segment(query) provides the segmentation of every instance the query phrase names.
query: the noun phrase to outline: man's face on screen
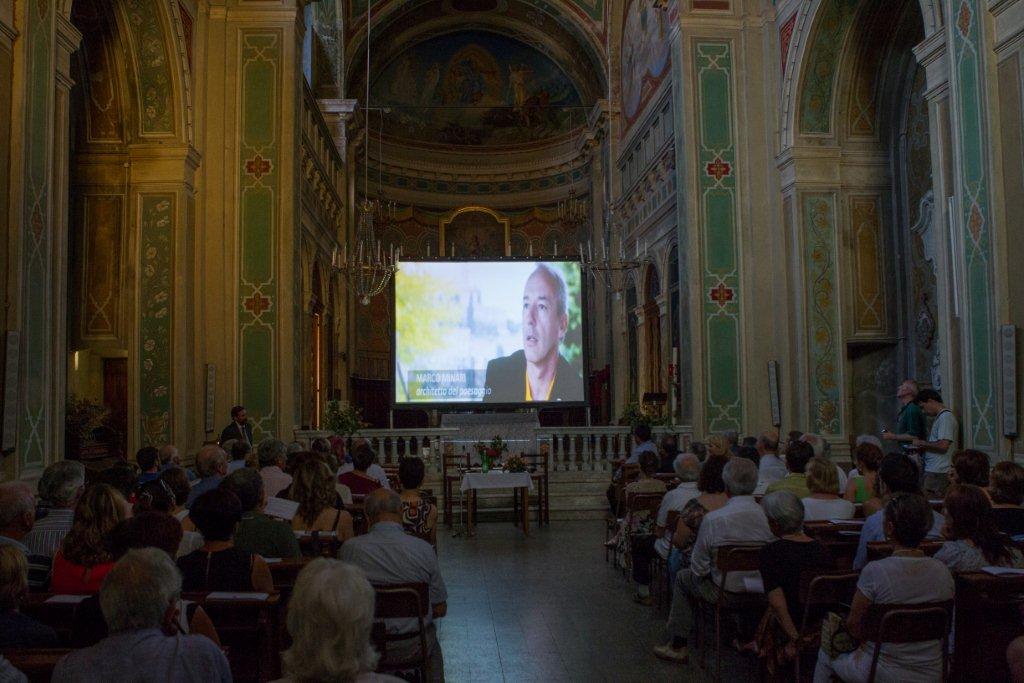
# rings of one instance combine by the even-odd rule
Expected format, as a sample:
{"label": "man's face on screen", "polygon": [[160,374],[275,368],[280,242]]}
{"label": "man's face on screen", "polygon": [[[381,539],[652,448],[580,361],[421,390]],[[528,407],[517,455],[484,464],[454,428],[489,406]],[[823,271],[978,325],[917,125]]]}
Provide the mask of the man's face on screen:
{"label": "man's face on screen", "polygon": [[526,357],[529,362],[536,363],[557,356],[559,343],[567,329],[567,318],[560,312],[554,283],[542,272],[535,272],[526,282],[523,299],[523,344]]}

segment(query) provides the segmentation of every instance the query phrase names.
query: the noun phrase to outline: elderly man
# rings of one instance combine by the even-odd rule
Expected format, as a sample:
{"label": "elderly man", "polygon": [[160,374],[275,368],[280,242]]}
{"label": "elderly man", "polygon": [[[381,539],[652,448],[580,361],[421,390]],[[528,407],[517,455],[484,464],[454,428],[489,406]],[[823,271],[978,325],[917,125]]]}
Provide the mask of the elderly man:
{"label": "elderly man", "polygon": [[247,467],[228,474],[219,487],[230,491],[238,497],[241,503],[242,515],[234,536],[234,545],[242,550],[258,554],[266,558],[297,558],[301,556],[299,544],[289,524],[279,520],[273,519],[262,512],[267,498],[261,474]]}
{"label": "elderly man", "polygon": [[69,683],[83,681],[232,681],[232,676],[226,657],[213,641],[201,635],[184,635],[178,632],[178,615],[180,608],[181,576],[168,554],[156,548],[129,550],[107,575],[99,594],[100,606],[110,634],[96,645],[72,652],[58,662],[53,673],[53,680]]}
{"label": "elderly man", "polygon": [[756,446],[759,457],[759,481],[764,484],[770,484],[786,477],[788,473],[785,462],[779,456],[779,433],[773,429],[761,433],[757,439]]}
{"label": "elderly man", "polygon": [[291,485],[292,477],[283,471],[287,458],[287,446],[283,441],[268,438],[260,442],[257,447],[257,456],[260,469],[260,475],[263,479],[265,489],[267,496],[273,497],[277,496]]}
{"label": "elderly man", "polygon": [[25,554],[28,565],[28,584],[30,589],[39,590],[45,588],[48,582],[51,568],[51,558],[35,554],[23,543],[25,536],[32,530],[35,520],[35,499],[31,488],[26,484],[18,482],[0,484],[0,545],[13,546]]}
{"label": "elderly man", "polygon": [[[402,502],[398,494],[388,489],[378,489],[367,496],[364,509],[370,526],[369,532],[345,542],[339,553],[339,559],[354,564],[362,569],[372,584],[423,583],[428,585],[431,608],[426,616],[430,681],[444,681],[443,657],[433,621],[447,614],[447,591],[439,569],[436,553],[427,542],[405,533],[402,524]],[[408,648],[397,647],[389,650],[389,656],[401,661],[418,654],[416,642],[410,639]],[[406,633],[414,630],[415,624],[388,623],[388,631],[394,633]]]}
{"label": "elderly man", "polygon": [[[708,513],[703,520],[694,545],[689,568],[681,569],[676,578],[668,628],[671,639],[668,643],[655,647],[654,652],[658,657],[673,661],[684,662],[688,661],[687,640],[693,624],[691,598],[698,598],[710,603],[717,602],[717,593],[722,577],[715,564],[715,551],[722,546],[764,544],[774,540],[763,511],[751,495],[758,484],[758,467],[747,459],[733,458],[724,466],[723,475],[728,501],[723,507]],[[757,575],[757,572],[731,572],[724,587],[730,593],[745,593],[744,578]]]}
{"label": "elderly man", "polygon": [[887,431],[883,429],[882,438],[886,440],[899,442],[903,449],[907,449],[915,439],[924,439],[927,433],[924,413],[915,399],[920,390],[916,381],[912,379],[906,379],[899,386],[895,395],[901,406],[897,415],[897,422],[893,431]]}
{"label": "elderly man", "polygon": [[61,460],[47,467],[44,471],[38,485],[39,496],[41,500],[39,507],[44,516],[36,520],[31,530],[23,537],[22,542],[29,550],[30,554],[52,558],[60,547],[64,538],[71,528],[74,515],[74,510],[84,488],[85,470],[83,465],[78,461]]}
{"label": "elderly man", "polygon": [[651,574],[650,564],[655,552],[664,560],[668,560],[671,547],[671,540],[674,530],[667,527],[668,515],[670,511],[680,512],[687,503],[700,495],[697,485],[700,469],[700,463],[697,457],[691,453],[678,454],[673,463],[674,472],[681,483],[675,488],[665,494],[656,517],[654,533],[634,536],[631,550],[632,554],[633,579],[637,584],[637,592],[634,596],[634,601],[644,605],[652,604],[650,593]]}
{"label": "elderly man", "polygon": [[201,495],[218,487],[227,473],[227,466],[228,460],[227,455],[221,447],[215,444],[210,444],[203,447],[199,452],[196,458],[196,468],[200,477],[199,481],[192,486],[185,507],[190,509],[193,502]]}

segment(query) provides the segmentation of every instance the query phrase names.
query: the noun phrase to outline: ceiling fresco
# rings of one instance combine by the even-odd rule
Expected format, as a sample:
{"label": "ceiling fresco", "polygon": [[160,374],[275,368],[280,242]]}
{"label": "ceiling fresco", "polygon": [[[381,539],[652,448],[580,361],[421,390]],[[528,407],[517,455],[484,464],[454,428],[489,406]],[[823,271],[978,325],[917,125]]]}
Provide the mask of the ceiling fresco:
{"label": "ceiling fresco", "polygon": [[569,109],[582,106],[580,94],[571,80],[551,59],[537,50],[511,37],[485,31],[462,31],[438,36],[413,45],[390,61],[372,83],[371,98],[373,105],[390,109],[383,117],[384,134],[393,138],[401,138],[412,142],[448,146],[506,146],[538,143],[569,132],[570,126],[582,124],[585,114],[581,109],[572,114]]}

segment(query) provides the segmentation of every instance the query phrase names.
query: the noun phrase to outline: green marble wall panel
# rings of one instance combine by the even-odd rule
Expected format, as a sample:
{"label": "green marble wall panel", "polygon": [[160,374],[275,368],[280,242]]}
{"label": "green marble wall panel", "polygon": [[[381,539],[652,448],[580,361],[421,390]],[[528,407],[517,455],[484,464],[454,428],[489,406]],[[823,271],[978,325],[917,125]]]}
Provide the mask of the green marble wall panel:
{"label": "green marble wall panel", "polygon": [[954,124],[959,133],[957,140],[956,188],[959,201],[959,217],[966,270],[964,280],[966,328],[964,338],[968,359],[967,400],[963,416],[963,434],[969,445],[986,450],[997,447],[997,399],[996,361],[994,337],[996,324],[994,312],[991,232],[992,220],[988,155],[989,138],[986,121],[982,22],[985,9],[977,0],[955,0],[950,3],[953,10],[948,29],[951,35],[953,71],[952,79]]}
{"label": "green marble wall panel", "polygon": [[53,371],[50,360],[52,334],[51,315],[54,305],[51,289],[52,271],[51,255],[52,247],[51,175],[52,169],[52,116],[54,93],[54,2],[32,2],[25,5],[25,62],[24,136],[25,154],[23,203],[21,210],[21,334],[23,392],[19,414],[18,440],[22,470],[42,467],[48,446],[47,438],[52,418],[47,406],[49,379]]}
{"label": "green marble wall panel", "polygon": [[139,261],[140,265],[139,292],[139,394],[142,444],[157,447],[172,441],[172,335],[173,327],[175,194],[144,194],[140,199]]}
{"label": "green marble wall panel", "polygon": [[172,77],[165,33],[161,17],[163,13],[160,6],[160,0],[121,0],[127,17],[130,38],[136,58],[134,66],[138,87],[140,129],[143,134],[174,134]]}
{"label": "green marble wall panel", "polygon": [[816,433],[828,435],[842,435],[842,418],[840,410],[841,392],[840,378],[843,359],[840,341],[837,259],[837,232],[834,194],[826,193],[809,193],[802,196],[804,291],[807,320],[807,346],[811,429]]}
{"label": "green marble wall panel", "polygon": [[238,164],[240,188],[238,214],[239,263],[238,344],[239,400],[248,410],[256,438],[272,436],[276,418],[276,334],[278,322],[278,287],[275,258],[278,239],[281,184],[280,175],[280,127],[279,123],[282,58],[281,34],[276,31],[255,30],[240,32],[241,93],[241,125]]}
{"label": "green marble wall panel", "polygon": [[697,174],[700,193],[699,212],[701,243],[703,320],[704,324],[706,419],[707,430],[740,429],[743,415],[742,396],[742,344],[739,254],[737,216],[737,166],[735,141],[734,78],[731,42],[701,41],[694,44],[694,60],[699,128]]}

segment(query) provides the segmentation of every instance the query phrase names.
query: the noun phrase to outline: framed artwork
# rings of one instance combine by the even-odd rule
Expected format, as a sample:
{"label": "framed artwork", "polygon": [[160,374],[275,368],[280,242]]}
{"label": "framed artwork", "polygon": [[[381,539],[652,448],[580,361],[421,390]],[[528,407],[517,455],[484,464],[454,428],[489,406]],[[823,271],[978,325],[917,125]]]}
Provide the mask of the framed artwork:
{"label": "framed artwork", "polygon": [[441,218],[439,229],[439,239],[445,255],[451,258],[485,258],[511,256],[510,229],[510,221],[491,209],[479,206],[467,206],[456,210]]}

